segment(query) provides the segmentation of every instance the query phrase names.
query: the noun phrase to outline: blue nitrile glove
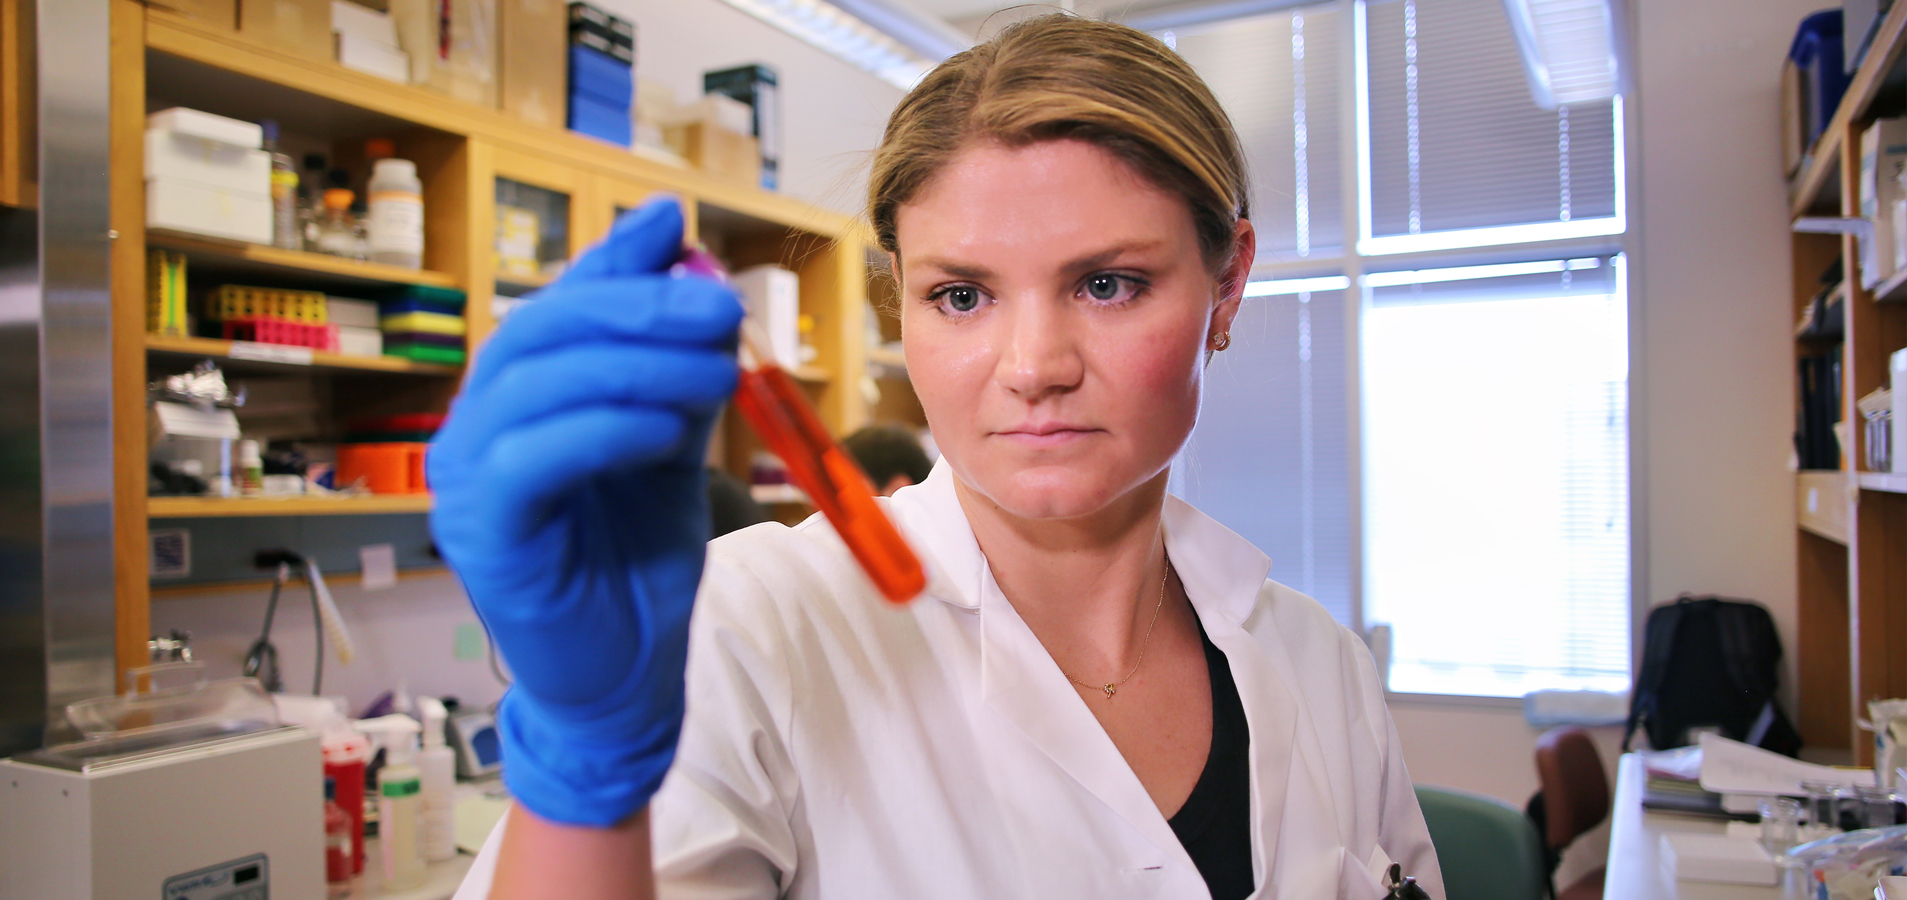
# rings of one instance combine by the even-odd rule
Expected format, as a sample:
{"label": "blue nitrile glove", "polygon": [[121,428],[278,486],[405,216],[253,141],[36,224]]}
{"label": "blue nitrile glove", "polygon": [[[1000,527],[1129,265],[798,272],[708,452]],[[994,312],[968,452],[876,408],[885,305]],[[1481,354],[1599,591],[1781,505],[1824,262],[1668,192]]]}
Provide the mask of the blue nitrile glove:
{"label": "blue nitrile glove", "polygon": [[662,199],[625,216],[559,280],[512,314],[484,347],[428,456],[432,530],[441,552],[461,579],[516,679],[498,711],[507,785],[517,799],[543,818],[567,824],[609,826],[646,806],[672,761],[683,715],[687,626],[710,530],[703,471],[704,453],[716,413],[737,385],[733,348],[742,310],[731,290],[708,279],[667,275],[682,247],[683,218],[676,201]]}

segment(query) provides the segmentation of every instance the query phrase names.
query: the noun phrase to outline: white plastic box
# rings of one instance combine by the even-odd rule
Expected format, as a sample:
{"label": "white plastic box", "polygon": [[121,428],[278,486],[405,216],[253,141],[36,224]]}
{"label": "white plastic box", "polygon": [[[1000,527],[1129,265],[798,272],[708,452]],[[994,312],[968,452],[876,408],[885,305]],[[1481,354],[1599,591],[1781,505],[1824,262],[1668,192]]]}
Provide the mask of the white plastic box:
{"label": "white plastic box", "polygon": [[1874,225],[1873,238],[1861,243],[1861,285],[1870,290],[1896,272],[1901,236],[1894,232],[1894,204],[1900,193],[1898,176],[1907,165],[1907,118],[1875,120],[1862,134],[1859,180],[1859,215]]}
{"label": "white plastic box", "polygon": [[375,329],[379,328],[379,306],[373,301],[326,296],[327,320],[342,327],[353,327]]}
{"label": "white plastic box", "polygon": [[271,164],[269,154],[262,150],[212,141],[182,132],[153,129],[146,132],[145,149],[145,178],[187,182],[245,193],[269,194]]}
{"label": "white plastic box", "polygon": [[174,132],[250,149],[258,149],[263,145],[262,127],[258,124],[216,115],[182,107],[176,107],[148,115],[148,129]]}
{"label": "white plastic box", "polygon": [[747,315],[757,324],[769,345],[766,349],[775,357],[773,361],[785,368],[792,369],[800,366],[799,319],[799,276],[794,272],[774,266],[758,266],[738,272],[731,279],[732,285],[741,298]]}
{"label": "white plastic box", "polygon": [[155,179],[146,183],[148,226],[259,244],[269,244],[272,236],[272,204],[268,194],[235,191],[168,179]]}
{"label": "white plastic box", "polygon": [[380,329],[355,326],[338,325],[339,355],[372,357],[381,356],[383,352],[382,333]]}
{"label": "white plastic box", "polygon": [[1891,416],[1891,468],[1894,473],[1907,474],[1907,348],[1891,354],[1890,371],[1892,397]]}
{"label": "white plastic box", "polygon": [[181,107],[148,115],[145,170],[148,226],[254,243],[269,244],[273,235],[269,156],[261,150],[262,128],[256,124]]}

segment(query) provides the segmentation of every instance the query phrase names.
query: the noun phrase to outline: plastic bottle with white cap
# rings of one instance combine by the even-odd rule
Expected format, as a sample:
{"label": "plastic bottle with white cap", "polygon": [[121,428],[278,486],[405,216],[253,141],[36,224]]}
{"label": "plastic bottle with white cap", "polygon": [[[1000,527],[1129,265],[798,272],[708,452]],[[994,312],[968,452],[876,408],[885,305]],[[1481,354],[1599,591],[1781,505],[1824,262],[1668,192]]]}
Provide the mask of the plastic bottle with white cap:
{"label": "plastic bottle with white cap", "polygon": [[382,878],[381,889],[387,892],[410,889],[422,885],[426,878],[422,820],[421,773],[415,762],[420,725],[408,716],[394,714],[358,722],[358,729],[377,736],[385,751],[385,762],[377,777],[377,795],[379,816],[378,847]]}
{"label": "plastic bottle with white cap", "polygon": [[421,774],[425,856],[428,862],[439,862],[453,858],[457,851],[454,816],[455,758],[453,751],[446,745],[444,727],[448,714],[441,701],[430,696],[421,696],[415,699],[423,723],[422,750],[418,755],[416,764]]}

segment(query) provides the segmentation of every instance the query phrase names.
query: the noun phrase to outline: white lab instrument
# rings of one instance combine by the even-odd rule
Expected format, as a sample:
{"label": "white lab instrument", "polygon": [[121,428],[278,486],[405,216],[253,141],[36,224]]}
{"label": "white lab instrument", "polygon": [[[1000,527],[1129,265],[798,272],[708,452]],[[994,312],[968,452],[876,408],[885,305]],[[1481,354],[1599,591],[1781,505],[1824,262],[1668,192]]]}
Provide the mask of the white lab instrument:
{"label": "white lab instrument", "polygon": [[485,710],[460,710],[449,717],[446,735],[455,756],[458,777],[469,780],[489,777],[500,772],[502,764],[500,736],[497,731],[494,714]]}
{"label": "white lab instrument", "polygon": [[318,735],[279,723],[267,697],[254,679],[231,679],[75,704],[68,717],[93,737],[0,761],[0,897],[4,900],[263,900],[318,900],[324,896],[322,782]]}
{"label": "white lab instrument", "polygon": [[[1203,897],[1209,890],[1179,839],[1087,705],[1126,698],[1083,700],[995,582],[954,492],[954,475],[943,460],[926,481],[882,501],[932,574],[925,594],[904,608],[887,603],[820,517],[792,529],[749,528],[712,541],[689,638],[686,718],[673,767],[650,807],[661,896],[717,885],[728,895],[843,899],[904,897]],[[1262,897],[1369,900],[1385,893],[1371,867],[1393,859],[1439,898],[1445,889],[1373,664],[1361,641],[1312,599],[1266,579],[1270,560],[1250,543],[1177,498],[1166,498],[1162,521],[1167,554],[1209,638],[1227,657],[1249,723],[1253,869],[1270,875]],[[498,842],[491,839],[458,896],[483,898]]]}

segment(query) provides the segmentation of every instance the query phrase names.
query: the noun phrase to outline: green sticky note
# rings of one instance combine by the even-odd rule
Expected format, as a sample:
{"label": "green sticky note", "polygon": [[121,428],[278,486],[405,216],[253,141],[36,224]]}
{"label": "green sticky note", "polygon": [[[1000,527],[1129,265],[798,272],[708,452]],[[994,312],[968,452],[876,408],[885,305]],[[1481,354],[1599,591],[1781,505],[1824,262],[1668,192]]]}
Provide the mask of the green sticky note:
{"label": "green sticky note", "polygon": [[459,660],[475,660],[483,658],[485,654],[485,636],[481,625],[477,623],[464,623],[457,626],[454,633],[454,659]]}

